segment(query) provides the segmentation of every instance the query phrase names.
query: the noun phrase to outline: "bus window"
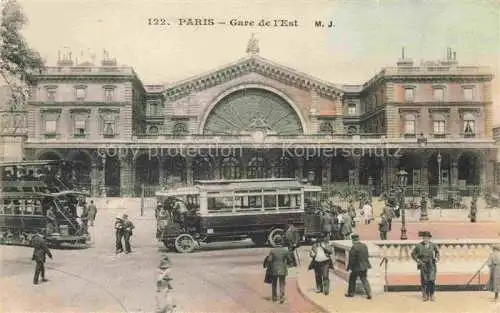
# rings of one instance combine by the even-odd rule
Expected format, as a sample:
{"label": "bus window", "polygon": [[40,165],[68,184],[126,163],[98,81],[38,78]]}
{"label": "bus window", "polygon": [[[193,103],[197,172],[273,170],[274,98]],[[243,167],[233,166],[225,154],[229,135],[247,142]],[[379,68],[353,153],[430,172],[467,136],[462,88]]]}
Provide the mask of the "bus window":
{"label": "bus window", "polygon": [[209,198],[207,199],[208,205],[208,212],[232,212],[233,208],[233,198],[229,197],[212,197],[214,198]]}
{"label": "bus window", "polygon": [[292,195],[279,195],[278,198],[278,203],[279,209],[295,209],[300,208],[300,195],[294,194],[290,194]]}
{"label": "bus window", "polygon": [[265,210],[276,210],[276,203],[277,203],[276,199],[276,195],[264,195],[264,206]]}
{"label": "bus window", "polygon": [[248,196],[248,204],[249,202],[248,208],[251,209],[261,209],[262,207],[262,196]]}

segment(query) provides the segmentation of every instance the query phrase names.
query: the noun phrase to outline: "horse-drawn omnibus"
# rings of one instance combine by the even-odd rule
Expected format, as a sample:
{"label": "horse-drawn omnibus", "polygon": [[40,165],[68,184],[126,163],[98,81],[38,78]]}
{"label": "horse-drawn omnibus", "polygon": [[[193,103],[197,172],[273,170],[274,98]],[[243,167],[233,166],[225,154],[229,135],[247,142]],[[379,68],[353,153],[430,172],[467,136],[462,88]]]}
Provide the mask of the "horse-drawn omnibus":
{"label": "horse-drawn omnibus", "polygon": [[[164,243],[167,248],[174,248],[179,252],[187,253],[192,251],[198,242],[209,242],[238,240],[249,238],[260,246],[268,243],[275,247],[275,236],[283,235],[287,224],[292,224],[296,226],[303,237],[304,233],[305,197],[316,197],[316,193],[320,193],[321,187],[304,185],[295,179],[281,178],[273,179],[252,179],[230,180],[198,181],[194,186],[177,188],[156,193],[158,203],[157,214],[157,238]],[[183,219],[175,207],[180,204],[186,212]]]}
{"label": "horse-drawn omnibus", "polygon": [[28,162],[24,161],[12,163],[0,163],[0,243],[18,245],[29,245],[32,236],[37,233],[42,234],[51,246],[67,245],[79,246],[86,243],[88,238],[78,222],[76,208],[78,203],[84,201],[87,195],[77,191],[65,190],[65,185],[56,177],[52,177],[55,172],[50,169],[57,165],[57,161],[38,161]]}

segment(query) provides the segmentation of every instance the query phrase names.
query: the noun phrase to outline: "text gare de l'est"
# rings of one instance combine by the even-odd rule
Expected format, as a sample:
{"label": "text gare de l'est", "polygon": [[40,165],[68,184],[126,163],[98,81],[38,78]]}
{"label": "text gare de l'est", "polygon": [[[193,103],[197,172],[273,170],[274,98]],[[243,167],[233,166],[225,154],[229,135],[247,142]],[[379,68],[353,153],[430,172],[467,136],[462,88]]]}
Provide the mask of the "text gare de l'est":
{"label": "text gare de l'est", "polygon": [[251,19],[240,19],[234,18],[227,21],[218,21],[214,19],[210,18],[178,18],[178,26],[209,26],[219,24],[226,24],[230,26],[242,27],[298,27],[299,23],[297,19],[285,19],[281,18],[269,19],[259,19],[255,20]]}

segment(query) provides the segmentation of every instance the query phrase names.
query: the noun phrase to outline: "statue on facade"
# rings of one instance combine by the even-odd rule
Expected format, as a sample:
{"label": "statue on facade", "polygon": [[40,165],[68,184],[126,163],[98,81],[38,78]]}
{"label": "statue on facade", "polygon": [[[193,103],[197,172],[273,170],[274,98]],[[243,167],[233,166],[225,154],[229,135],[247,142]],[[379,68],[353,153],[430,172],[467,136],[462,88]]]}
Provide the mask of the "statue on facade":
{"label": "statue on facade", "polygon": [[258,54],[260,50],[258,43],[259,45],[258,39],[256,39],[254,34],[252,34],[252,35],[248,42],[247,49],[248,50],[246,50],[248,54]]}

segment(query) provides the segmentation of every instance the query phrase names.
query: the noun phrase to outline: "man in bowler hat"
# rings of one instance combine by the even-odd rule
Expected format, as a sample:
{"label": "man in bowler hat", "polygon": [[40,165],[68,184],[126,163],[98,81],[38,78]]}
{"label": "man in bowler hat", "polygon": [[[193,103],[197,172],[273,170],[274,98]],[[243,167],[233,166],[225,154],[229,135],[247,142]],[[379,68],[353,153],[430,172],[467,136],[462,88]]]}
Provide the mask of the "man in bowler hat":
{"label": "man in bowler hat", "polygon": [[[292,256],[288,248],[283,246],[283,238],[280,236],[276,236],[274,241],[277,246],[271,250],[265,261],[265,267],[270,267],[270,271],[272,278],[272,299],[274,303],[278,301],[281,303],[285,303],[285,288],[286,278],[288,274],[288,267],[293,261]],[[279,282],[279,296],[278,298],[277,288]]]}
{"label": "man in bowler hat", "polygon": [[436,244],[430,242],[431,234],[429,231],[418,232],[420,237],[422,237],[423,241],[416,245],[411,254],[412,258],[417,262],[417,267],[420,271],[422,293],[423,301],[429,301],[427,300],[435,301],[434,292],[435,294],[435,284],[437,268],[437,263],[440,257],[439,250]]}
{"label": "man in bowler hat", "polygon": [[34,275],[33,280],[33,284],[38,284],[40,273],[43,281],[44,282],[48,281],[45,276],[45,269],[44,264],[46,260],[46,254],[52,259],[52,255],[45,242],[41,234],[37,233],[33,238],[31,243],[34,249],[33,253],[32,258],[36,263]]}
{"label": "man in bowler hat", "polygon": [[353,297],[355,293],[356,282],[358,277],[359,277],[363,285],[366,295],[367,299],[372,299],[371,288],[369,282],[367,278],[367,272],[371,267],[369,260],[369,254],[367,245],[361,242],[358,234],[353,234],[351,237],[353,243],[351,248],[349,252],[349,259],[347,269],[350,273],[349,277],[347,294],[344,295],[347,297]]}

